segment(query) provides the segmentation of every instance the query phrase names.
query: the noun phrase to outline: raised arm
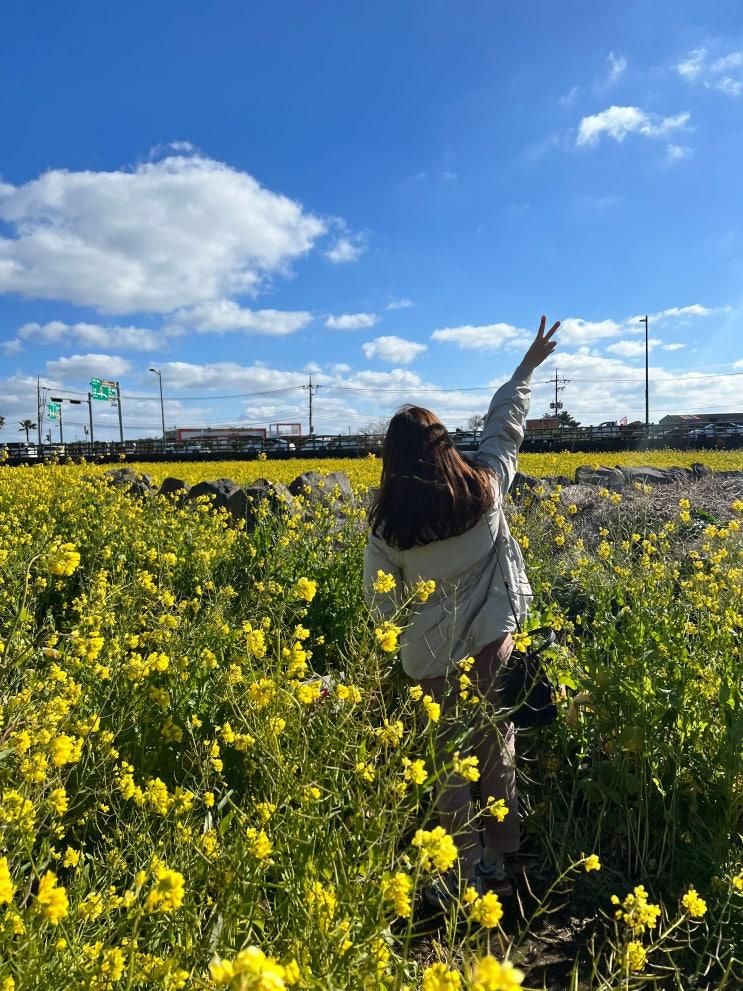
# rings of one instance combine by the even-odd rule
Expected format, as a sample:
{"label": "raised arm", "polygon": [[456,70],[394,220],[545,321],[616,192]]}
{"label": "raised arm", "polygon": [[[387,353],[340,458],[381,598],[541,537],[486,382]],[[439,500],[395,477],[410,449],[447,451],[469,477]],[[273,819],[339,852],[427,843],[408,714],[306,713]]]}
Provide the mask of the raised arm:
{"label": "raised arm", "polygon": [[525,423],[530,404],[530,382],[532,371],[551,354],[558,343],[552,339],[560,324],[558,320],[545,334],[546,317],[542,316],[538,332],[526,354],[510,379],[495,392],[487,413],[479,448],[475,460],[487,465],[494,471],[499,481],[501,494],[505,496],[515,476],[518,452],[524,437]]}

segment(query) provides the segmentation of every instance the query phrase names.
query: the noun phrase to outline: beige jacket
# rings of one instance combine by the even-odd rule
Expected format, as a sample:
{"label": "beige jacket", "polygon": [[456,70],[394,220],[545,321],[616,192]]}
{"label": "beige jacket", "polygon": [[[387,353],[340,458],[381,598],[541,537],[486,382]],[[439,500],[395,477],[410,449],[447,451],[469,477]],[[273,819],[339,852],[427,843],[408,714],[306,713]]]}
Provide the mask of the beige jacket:
{"label": "beige jacket", "polygon": [[[373,610],[386,619],[394,615],[410,589],[417,581],[434,579],[437,591],[423,604],[418,604],[397,622],[405,628],[401,638],[401,662],[406,673],[415,680],[446,675],[458,661],[512,631],[525,619],[532,595],[519,546],[511,534],[503,512],[502,501],[513,480],[529,407],[531,369],[520,365],[510,380],[498,389],[491,401],[475,461],[488,465],[494,472],[495,501],[492,509],[464,534],[399,551],[371,533],[364,554],[364,597]],[[376,593],[372,587],[379,570],[394,575],[396,590],[387,594]]]}

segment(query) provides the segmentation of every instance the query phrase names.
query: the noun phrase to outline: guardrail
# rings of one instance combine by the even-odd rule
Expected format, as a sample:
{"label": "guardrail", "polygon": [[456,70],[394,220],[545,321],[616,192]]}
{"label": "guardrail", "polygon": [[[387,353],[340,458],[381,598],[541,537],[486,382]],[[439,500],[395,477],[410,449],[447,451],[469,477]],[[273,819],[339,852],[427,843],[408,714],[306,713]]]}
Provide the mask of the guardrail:
{"label": "guardrail", "polygon": [[[383,437],[379,435],[314,435],[293,437],[277,442],[269,440],[249,443],[218,439],[195,442],[171,442],[151,439],[111,442],[29,445],[14,443],[0,444],[0,463],[12,465],[45,463],[52,460],[77,462],[83,460],[105,463],[136,461],[150,461],[253,460],[264,454],[267,459],[362,457],[381,454]],[[593,453],[672,448],[683,450],[743,449],[743,435],[690,437],[688,433],[651,426],[650,430],[631,428],[617,428],[616,432],[601,428],[563,428],[554,430],[527,432],[521,450],[526,453],[547,453],[565,451]],[[470,433],[454,433],[449,435],[459,451],[472,453],[479,447],[479,437]]]}

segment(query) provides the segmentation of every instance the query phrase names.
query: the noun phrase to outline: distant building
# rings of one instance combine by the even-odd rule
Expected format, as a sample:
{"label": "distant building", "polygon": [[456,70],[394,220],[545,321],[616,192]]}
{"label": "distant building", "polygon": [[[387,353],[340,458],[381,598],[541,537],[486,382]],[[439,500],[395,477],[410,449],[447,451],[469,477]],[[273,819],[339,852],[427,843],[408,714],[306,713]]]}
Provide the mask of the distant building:
{"label": "distant building", "polygon": [[527,432],[534,431],[541,431],[558,429],[560,425],[560,420],[556,417],[544,417],[537,419],[526,419],[526,428]]}
{"label": "distant building", "polygon": [[166,441],[176,442],[197,441],[235,441],[264,440],[267,434],[266,428],[260,427],[206,427],[182,428],[166,431]]}
{"label": "distant building", "polygon": [[708,423],[715,423],[719,422],[730,423],[738,423],[743,424],[743,412],[737,413],[723,412],[725,413],[681,414],[675,414],[667,415],[659,420],[659,425],[670,428],[675,427],[686,427],[691,428],[695,426],[702,426]]}

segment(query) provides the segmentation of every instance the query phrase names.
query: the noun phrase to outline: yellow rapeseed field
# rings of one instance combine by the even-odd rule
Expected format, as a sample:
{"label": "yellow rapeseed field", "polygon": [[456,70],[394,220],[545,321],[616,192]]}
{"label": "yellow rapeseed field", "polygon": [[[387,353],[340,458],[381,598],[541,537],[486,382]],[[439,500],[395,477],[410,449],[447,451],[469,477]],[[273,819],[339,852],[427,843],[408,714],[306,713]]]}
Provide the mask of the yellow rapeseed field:
{"label": "yellow rapeseed field", "polygon": [[[594,917],[593,938],[564,965],[565,987],[600,989],[739,987],[743,922],[742,808],[743,501],[710,510],[693,487],[663,514],[645,491],[624,498],[602,490],[591,505],[571,505],[559,491],[538,490],[508,513],[526,556],[536,595],[530,626],[550,624],[559,632],[549,665],[563,687],[558,722],[522,744],[527,888],[521,883],[521,914],[494,895],[467,891],[448,917],[422,919],[419,892],[456,857],[456,838],[441,832],[431,812],[432,736],[440,713],[410,692],[395,658],[408,607],[379,627],[361,601],[364,506],[347,506],[341,518],[327,505],[298,504],[274,517],[264,506],[252,533],[203,501],[180,508],[163,497],[135,498],[109,485],[100,465],[0,469],[0,991],[156,989],[493,991],[542,986],[543,964],[532,943],[552,911],[571,904],[559,918]],[[218,463],[136,466],[156,477],[290,480],[307,467],[348,470],[358,490],[377,483],[379,461]],[[586,455],[524,456],[524,472],[570,475]],[[634,463],[741,465],[739,455],[630,455]],[[475,779],[477,769],[457,757],[459,770]],[[432,590],[410,589],[410,603]]]}
{"label": "yellow rapeseed field", "polygon": [[[286,484],[302,472],[316,470],[323,472],[344,471],[358,487],[366,487],[378,484],[382,461],[373,456],[359,459],[303,459],[242,461],[166,462],[136,464],[136,469],[149,474],[157,483],[169,475],[184,479],[190,484],[208,478],[229,477],[242,486],[264,476]],[[549,454],[524,454],[520,456],[520,467],[523,472],[539,477],[562,475],[573,477],[577,467],[583,465],[594,466],[607,465],[667,467],[674,466],[690,467],[694,462],[701,462],[713,470],[743,470],[743,451],[687,451],[663,450],[645,452],[625,451],[600,455],[568,452]]]}

